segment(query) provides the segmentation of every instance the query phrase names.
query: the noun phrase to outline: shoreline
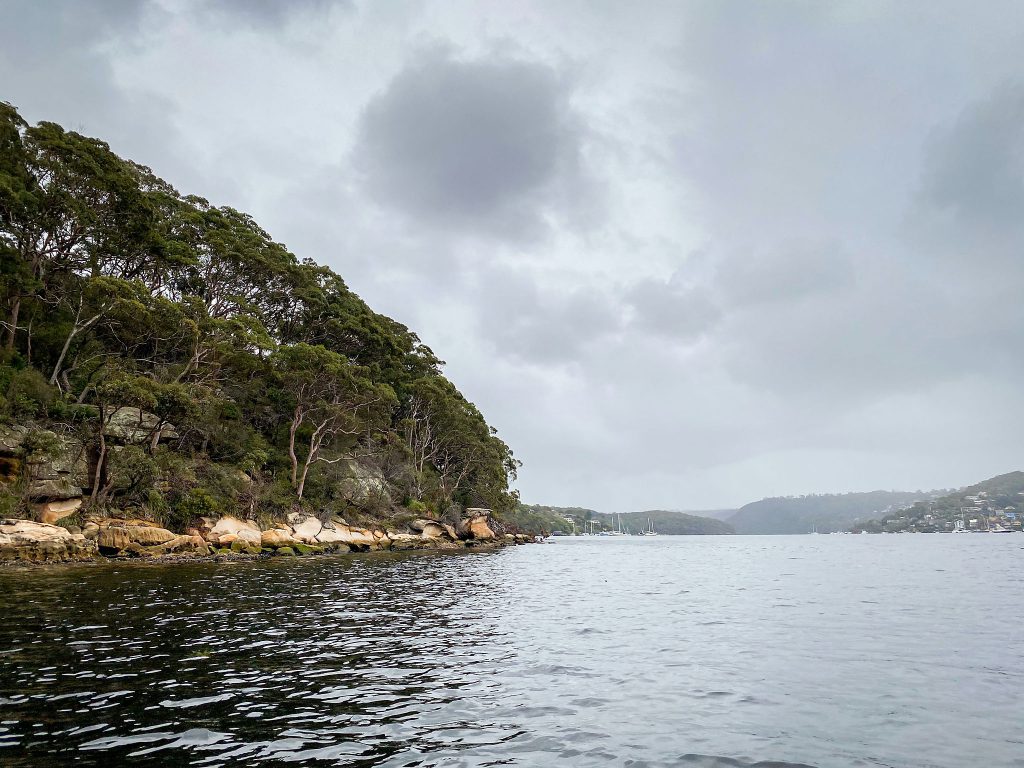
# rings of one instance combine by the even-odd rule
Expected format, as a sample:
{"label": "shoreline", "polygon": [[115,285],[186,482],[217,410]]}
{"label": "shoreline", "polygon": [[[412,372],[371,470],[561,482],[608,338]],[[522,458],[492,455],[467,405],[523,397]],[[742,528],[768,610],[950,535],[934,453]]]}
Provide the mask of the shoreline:
{"label": "shoreline", "polygon": [[491,550],[533,542],[536,538],[525,534],[507,532],[490,520],[490,510],[472,509],[454,526],[435,519],[419,518],[403,524],[376,522],[367,527],[352,526],[338,516],[324,519],[299,513],[289,514],[289,520],[272,522],[265,530],[256,520],[231,517],[200,518],[183,533],[175,533],[148,519],[89,517],[79,525],[64,526],[17,518],[0,518],[0,565],[40,565],[99,562],[148,562],[172,564],[186,562],[220,562],[374,552],[458,552]]}
{"label": "shoreline", "polygon": [[75,566],[98,567],[133,565],[144,566],[169,566],[193,564],[236,564],[266,561],[289,561],[305,559],[423,555],[454,555],[495,552],[506,548],[539,542],[529,539],[525,541],[482,542],[476,545],[463,547],[441,546],[423,547],[412,549],[383,549],[360,551],[325,550],[287,556],[266,552],[255,554],[233,552],[229,553],[214,553],[206,555],[153,555],[133,557],[108,557],[97,554],[90,558],[59,560],[36,560],[18,559],[0,560],[0,572],[51,568],[62,569]]}

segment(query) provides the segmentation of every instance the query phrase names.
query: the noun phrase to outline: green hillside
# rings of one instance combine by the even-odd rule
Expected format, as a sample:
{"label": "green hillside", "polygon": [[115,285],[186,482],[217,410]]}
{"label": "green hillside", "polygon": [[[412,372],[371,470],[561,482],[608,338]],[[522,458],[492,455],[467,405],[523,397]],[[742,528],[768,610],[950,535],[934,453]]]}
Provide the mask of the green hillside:
{"label": "green hillside", "polygon": [[916,492],[873,491],[860,493],[832,494],[769,498],[746,504],[727,520],[739,534],[803,534],[816,530],[821,533],[845,530],[859,521],[875,518],[900,508],[908,506],[923,497],[933,495]]}
{"label": "green hillside", "polygon": [[997,476],[949,494],[926,500],[918,501],[909,507],[854,526],[851,529],[857,532],[864,530],[871,532],[940,532],[954,529],[958,521],[962,521],[966,528],[983,530],[997,525],[1020,531],[1021,518],[1024,514],[1024,471],[1015,471]]}

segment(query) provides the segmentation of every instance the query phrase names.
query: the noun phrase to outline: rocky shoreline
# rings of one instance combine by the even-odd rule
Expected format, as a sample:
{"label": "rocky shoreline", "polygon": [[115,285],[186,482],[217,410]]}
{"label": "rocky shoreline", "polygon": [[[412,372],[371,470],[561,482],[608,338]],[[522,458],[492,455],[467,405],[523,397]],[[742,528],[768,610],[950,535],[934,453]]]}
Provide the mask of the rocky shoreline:
{"label": "rocky shoreline", "polygon": [[264,529],[255,521],[231,516],[198,519],[196,526],[182,533],[175,533],[150,520],[86,517],[82,526],[63,526],[14,518],[0,519],[0,564],[41,564],[138,559],[171,562],[230,558],[287,557],[334,553],[425,550],[456,551],[471,549],[489,549],[532,542],[528,535],[494,532],[488,510],[472,509],[454,526],[438,520],[423,518],[410,521],[402,530],[382,526],[354,527],[337,516],[326,520],[297,513]]}

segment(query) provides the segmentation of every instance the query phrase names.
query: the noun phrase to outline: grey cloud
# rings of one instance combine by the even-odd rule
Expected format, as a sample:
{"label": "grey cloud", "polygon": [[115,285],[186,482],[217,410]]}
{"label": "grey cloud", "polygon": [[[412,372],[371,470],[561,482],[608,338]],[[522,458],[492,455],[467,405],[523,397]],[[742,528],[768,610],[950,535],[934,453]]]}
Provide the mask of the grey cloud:
{"label": "grey cloud", "polygon": [[626,290],[625,296],[633,311],[631,323],[634,330],[644,333],[653,333],[684,342],[692,342],[710,329],[721,318],[721,309],[705,287],[686,285],[677,271],[668,281],[649,279],[639,280]]}
{"label": "grey cloud", "polygon": [[254,26],[272,29],[283,25],[298,17],[307,16],[322,17],[334,8],[353,9],[353,0],[207,0],[205,8],[208,13],[230,20],[243,19]]}
{"label": "grey cloud", "polygon": [[497,268],[482,271],[476,294],[483,299],[477,305],[481,327],[495,354],[509,357],[523,363],[551,366],[570,364],[580,360],[586,353],[621,327],[622,311],[618,304],[602,290],[580,287],[567,292],[545,288],[538,285],[529,274],[508,269]]}
{"label": "grey cloud", "polygon": [[730,305],[748,306],[776,302],[795,302],[815,295],[836,293],[852,286],[855,280],[855,272],[851,258],[843,247],[834,243],[813,244],[809,243],[781,244],[771,247],[733,249],[718,262],[715,282],[717,289]]}
{"label": "grey cloud", "polygon": [[363,114],[353,160],[365,177],[367,188],[380,204],[400,211],[429,226],[452,227],[514,239],[536,237],[546,228],[548,217],[565,214],[567,191],[579,186],[582,130],[569,102],[571,89],[552,68],[538,63],[501,58],[459,60],[434,49],[417,55],[370,104]]}
{"label": "grey cloud", "polygon": [[985,100],[969,105],[952,125],[940,127],[929,144],[913,225],[922,230],[927,242],[929,231],[936,236],[929,244],[939,246],[937,251],[970,249],[968,256],[971,260],[1010,259],[1019,263],[1020,248],[1024,247],[1024,95],[1024,85],[1014,83],[1001,86]]}
{"label": "grey cloud", "polygon": [[[370,304],[414,328],[445,359],[453,379],[526,461],[519,486],[527,500],[617,508],[733,504],[765,494],[970,482],[1017,456],[1024,413],[1016,404],[1024,379],[1024,250],[1022,114],[1019,1],[752,5],[726,1],[591,7],[548,3],[524,13],[502,4],[362,4],[351,14],[347,3],[191,0],[123,2],[0,2],[0,93],[32,120],[51,119],[109,140],[116,150],[147,163],[184,189],[245,209],[299,255],[333,265]],[[448,49],[422,50],[423,40],[437,40]],[[704,253],[676,264],[674,253]]]}

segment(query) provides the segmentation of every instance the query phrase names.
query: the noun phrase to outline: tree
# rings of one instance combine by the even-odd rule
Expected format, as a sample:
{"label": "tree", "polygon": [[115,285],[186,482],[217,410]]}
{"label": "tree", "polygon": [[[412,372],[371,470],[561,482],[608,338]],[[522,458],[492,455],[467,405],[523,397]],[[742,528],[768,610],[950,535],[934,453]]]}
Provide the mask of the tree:
{"label": "tree", "polygon": [[[274,355],[273,363],[285,390],[294,404],[289,427],[288,452],[291,464],[291,484],[301,500],[310,468],[317,462],[335,463],[346,457],[327,458],[322,452],[342,437],[352,439],[362,435],[367,441],[377,431],[384,427],[395,402],[394,393],[385,385],[377,385],[365,377],[365,371],[321,346],[298,344],[281,347]],[[300,460],[298,449],[300,441],[305,443],[304,455]]]}

